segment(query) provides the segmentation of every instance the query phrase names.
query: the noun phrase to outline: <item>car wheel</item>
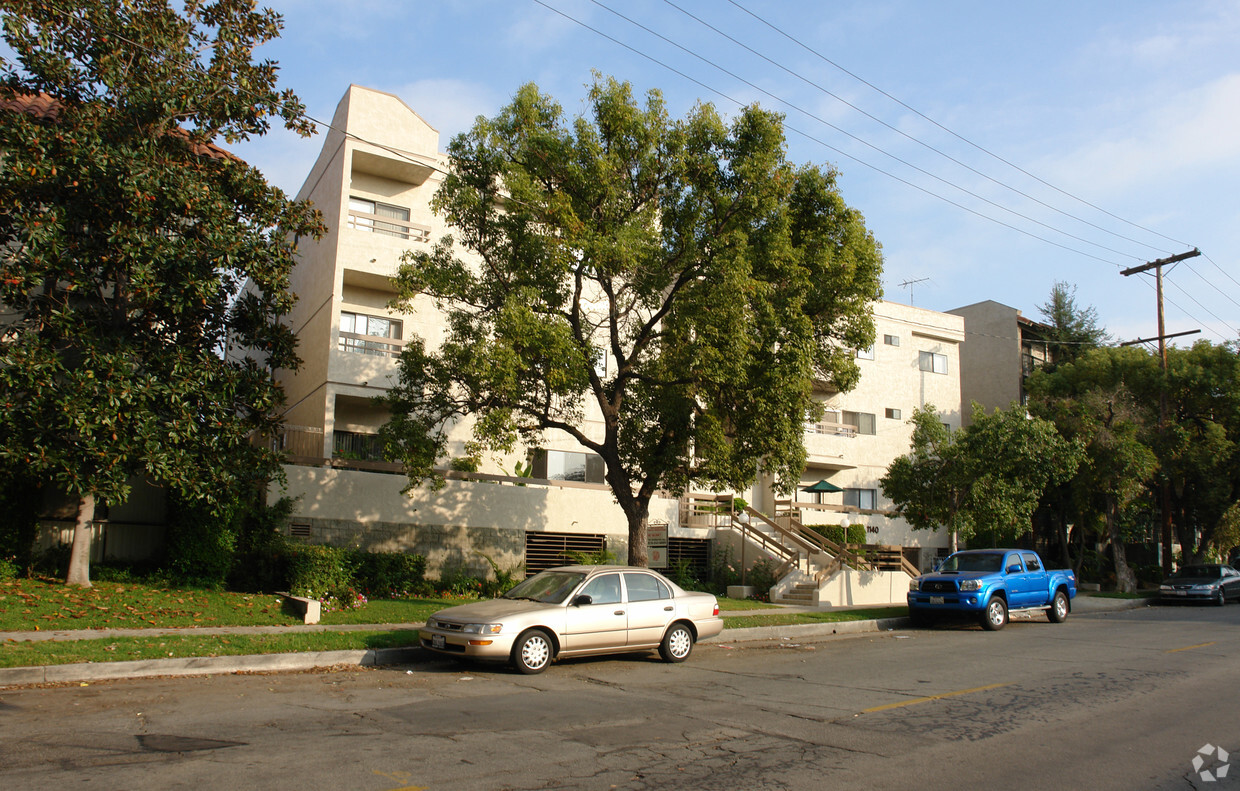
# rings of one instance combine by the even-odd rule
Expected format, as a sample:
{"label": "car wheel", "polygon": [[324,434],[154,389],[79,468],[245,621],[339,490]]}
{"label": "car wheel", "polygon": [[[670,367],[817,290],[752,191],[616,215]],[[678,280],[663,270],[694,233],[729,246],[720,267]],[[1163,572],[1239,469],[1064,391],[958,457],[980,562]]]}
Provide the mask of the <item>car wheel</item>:
{"label": "car wheel", "polygon": [[1001,629],[1006,625],[1008,618],[1008,613],[1005,601],[1000,596],[993,596],[988,602],[982,615],[981,622],[982,627],[989,631],[996,631]]}
{"label": "car wheel", "polygon": [[1224,606],[1226,603],[1226,597],[1225,590],[1221,587],[1220,587],[1213,601],[1216,606]]}
{"label": "car wheel", "polygon": [[553,649],[553,645],[549,636],[541,630],[536,629],[522,634],[517,640],[514,646],[512,656],[512,664],[523,674],[537,674],[542,672],[550,665]]}
{"label": "car wheel", "polygon": [[1051,607],[1047,609],[1047,615],[1049,620],[1054,623],[1062,623],[1067,619],[1069,612],[1069,602],[1066,594],[1062,591],[1057,591],[1052,601]]}
{"label": "car wheel", "polygon": [[664,636],[659,648],[660,655],[665,662],[677,663],[685,661],[692,651],[694,643],[693,635],[690,629],[683,624],[678,623],[672,625]]}

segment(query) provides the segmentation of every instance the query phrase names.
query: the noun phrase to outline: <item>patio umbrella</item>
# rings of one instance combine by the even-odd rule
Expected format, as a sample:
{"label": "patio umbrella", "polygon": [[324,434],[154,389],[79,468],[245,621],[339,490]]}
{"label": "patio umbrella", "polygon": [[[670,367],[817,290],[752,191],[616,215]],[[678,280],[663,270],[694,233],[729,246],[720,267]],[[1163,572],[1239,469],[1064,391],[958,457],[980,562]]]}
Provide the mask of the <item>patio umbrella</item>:
{"label": "patio umbrella", "polygon": [[802,491],[814,493],[832,493],[844,491],[843,489],[833,484],[826,480],[821,480],[816,483],[806,487],[802,487]]}

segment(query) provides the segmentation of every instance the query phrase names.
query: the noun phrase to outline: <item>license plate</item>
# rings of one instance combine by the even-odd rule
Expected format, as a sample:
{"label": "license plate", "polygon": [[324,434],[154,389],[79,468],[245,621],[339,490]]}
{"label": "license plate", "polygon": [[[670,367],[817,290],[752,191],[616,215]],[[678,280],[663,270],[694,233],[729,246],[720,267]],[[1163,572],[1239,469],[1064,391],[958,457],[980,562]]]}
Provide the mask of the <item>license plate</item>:
{"label": "license plate", "polygon": [[1187,592],[1179,590],[1174,590],[1176,591],[1172,591],[1173,595],[1180,596],[1185,596]]}
{"label": "license plate", "polygon": [[432,635],[431,640],[431,644],[432,648],[439,649],[443,649],[445,646],[445,640],[443,635]]}
{"label": "license plate", "polygon": [[945,597],[939,596],[930,596],[930,604],[945,604]]}

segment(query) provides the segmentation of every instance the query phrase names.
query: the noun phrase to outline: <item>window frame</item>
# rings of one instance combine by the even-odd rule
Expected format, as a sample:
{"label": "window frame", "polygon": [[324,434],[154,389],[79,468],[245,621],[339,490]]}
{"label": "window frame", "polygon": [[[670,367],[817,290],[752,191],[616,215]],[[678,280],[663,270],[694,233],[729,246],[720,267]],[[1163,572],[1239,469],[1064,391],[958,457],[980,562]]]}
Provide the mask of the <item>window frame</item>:
{"label": "window frame", "polygon": [[[923,350],[919,350],[919,356],[918,361],[919,371],[944,375],[948,374],[948,360],[946,355],[941,353]],[[941,362],[941,371],[939,369]]]}

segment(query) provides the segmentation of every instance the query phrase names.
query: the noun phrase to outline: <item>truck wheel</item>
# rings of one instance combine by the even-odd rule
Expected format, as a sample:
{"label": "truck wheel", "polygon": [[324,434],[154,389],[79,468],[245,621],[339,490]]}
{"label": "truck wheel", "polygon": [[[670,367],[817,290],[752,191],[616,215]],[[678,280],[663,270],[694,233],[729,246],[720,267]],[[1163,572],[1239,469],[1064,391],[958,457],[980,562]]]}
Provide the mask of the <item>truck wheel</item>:
{"label": "truck wheel", "polygon": [[1049,620],[1054,623],[1062,623],[1067,619],[1069,612],[1069,602],[1066,594],[1062,591],[1057,591],[1054,596],[1050,607],[1046,611]]}
{"label": "truck wheel", "polygon": [[986,606],[981,618],[981,626],[988,631],[996,631],[1002,629],[1008,622],[1008,610],[1005,602],[1000,596],[992,596]]}

